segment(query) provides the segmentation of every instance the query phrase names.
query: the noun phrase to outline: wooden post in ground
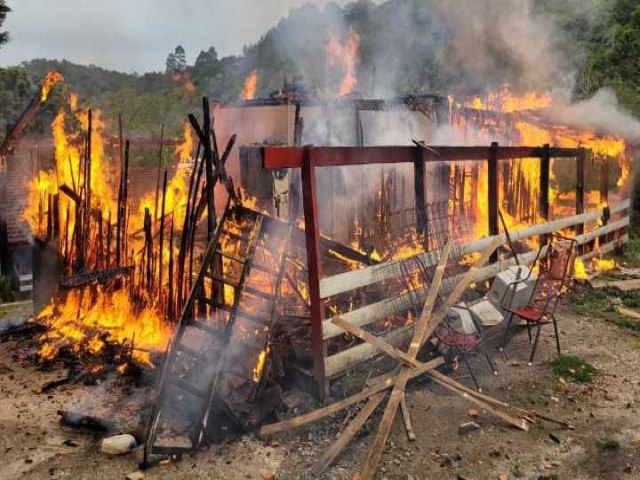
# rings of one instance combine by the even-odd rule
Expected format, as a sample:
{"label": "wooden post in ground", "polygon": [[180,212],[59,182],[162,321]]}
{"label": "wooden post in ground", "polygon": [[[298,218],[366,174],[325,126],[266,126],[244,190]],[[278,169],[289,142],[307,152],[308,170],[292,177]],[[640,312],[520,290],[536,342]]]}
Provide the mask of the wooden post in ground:
{"label": "wooden post in ground", "polygon": [[323,339],[322,328],[322,323],[324,319],[324,305],[320,295],[321,256],[320,251],[320,236],[317,199],[315,168],[312,149],[305,146],[304,153],[304,163],[302,167],[303,209],[304,209],[305,231],[308,269],[308,281],[310,301],[312,348],[313,352],[314,374],[318,389],[319,399],[324,400],[328,393],[328,384],[325,374],[325,361],[327,354],[326,345]]}
{"label": "wooden post in ground", "polygon": [[[609,156],[601,157],[600,166],[600,207],[603,208],[609,204]],[[598,245],[600,247],[606,244],[613,237],[610,235],[605,235],[599,238]],[[605,226],[608,222],[609,218],[603,217],[602,221]]]}
{"label": "wooden post in ground", "polygon": [[549,199],[550,181],[550,170],[551,166],[550,161],[550,145],[546,143],[543,147],[540,166],[540,181],[539,204],[540,215],[545,221],[549,221],[550,211]]}
{"label": "wooden post in ground", "polygon": [[[550,148],[550,144],[544,144],[541,158],[540,167],[539,201],[539,206],[540,217],[549,222],[550,212],[549,196],[550,186],[550,171],[551,167]],[[539,237],[539,244],[542,245],[546,237],[544,234]]]}
{"label": "wooden post in ground", "polygon": [[[576,159],[576,214],[580,214],[584,213],[585,185],[585,161],[587,153],[585,149],[582,149],[580,154]],[[578,224],[575,228],[575,234],[580,235],[584,233],[584,224]],[[582,245],[578,247],[578,254],[581,255],[584,253],[584,248]]]}
{"label": "wooden post in ground", "polygon": [[425,190],[425,164],[421,147],[416,147],[415,151],[414,170],[414,189],[415,197],[416,219],[417,231],[419,235],[425,234],[427,227],[427,220]]}
{"label": "wooden post in ground", "polygon": [[[487,201],[488,209],[488,218],[489,236],[494,236],[499,234],[499,213],[499,200],[498,167],[498,150],[499,146],[497,142],[493,142],[490,148],[490,152],[488,162],[488,197]],[[490,263],[496,263],[498,258],[496,250],[491,256]]]}

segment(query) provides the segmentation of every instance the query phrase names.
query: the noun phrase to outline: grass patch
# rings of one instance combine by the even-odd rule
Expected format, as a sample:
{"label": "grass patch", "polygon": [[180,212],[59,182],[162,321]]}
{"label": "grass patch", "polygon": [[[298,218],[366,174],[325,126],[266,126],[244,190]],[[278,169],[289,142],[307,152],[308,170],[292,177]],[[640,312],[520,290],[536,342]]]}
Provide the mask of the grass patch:
{"label": "grass patch", "polygon": [[631,332],[640,334],[640,321],[628,318],[617,312],[617,302],[613,302],[614,298],[621,300],[623,305],[628,308],[636,309],[640,308],[640,296],[634,293],[623,293],[616,290],[610,290],[604,289],[595,291],[584,291],[576,292],[571,295],[569,304],[572,311],[576,314],[586,318],[599,318],[614,324]]}
{"label": "grass patch", "polygon": [[626,245],[623,253],[614,257],[619,264],[625,264],[625,266],[632,268],[636,268],[640,267],[640,233],[636,230],[632,230],[629,237],[629,241]]}
{"label": "grass patch", "polygon": [[596,368],[587,362],[580,358],[575,356],[560,355],[552,361],[552,370],[555,380],[558,381],[560,377],[566,380],[570,379],[579,383],[591,383],[594,377],[597,372]]}

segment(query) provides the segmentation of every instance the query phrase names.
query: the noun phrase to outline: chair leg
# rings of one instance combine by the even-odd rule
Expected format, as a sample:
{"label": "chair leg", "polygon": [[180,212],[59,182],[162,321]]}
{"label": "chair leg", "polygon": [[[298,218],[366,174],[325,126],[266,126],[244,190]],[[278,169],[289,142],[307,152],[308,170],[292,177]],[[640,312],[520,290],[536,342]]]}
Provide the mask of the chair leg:
{"label": "chair leg", "polygon": [[553,322],[556,340],[557,352],[559,356],[561,352],[561,350],[557,322],[555,315],[552,318]]}
{"label": "chair leg", "polygon": [[474,373],[471,367],[466,354],[463,349],[459,348],[458,349],[459,353],[463,360],[468,370],[476,388],[480,393],[482,390],[479,385]]}
{"label": "chair leg", "polygon": [[532,365],[540,335],[542,323],[538,322],[536,334],[529,361],[529,365]]}
{"label": "chair leg", "polygon": [[494,363],[491,359],[489,355],[486,352],[484,355],[494,375],[498,376],[498,372],[496,367]]}
{"label": "chair leg", "polygon": [[528,319],[526,322],[527,324],[527,329],[529,341],[530,343],[532,340],[531,328],[531,324]]}
{"label": "chair leg", "polygon": [[514,315],[513,313],[509,313],[509,318],[507,322],[507,326],[504,334],[502,343],[498,350],[502,351],[504,349],[507,343],[508,338],[512,323]]}

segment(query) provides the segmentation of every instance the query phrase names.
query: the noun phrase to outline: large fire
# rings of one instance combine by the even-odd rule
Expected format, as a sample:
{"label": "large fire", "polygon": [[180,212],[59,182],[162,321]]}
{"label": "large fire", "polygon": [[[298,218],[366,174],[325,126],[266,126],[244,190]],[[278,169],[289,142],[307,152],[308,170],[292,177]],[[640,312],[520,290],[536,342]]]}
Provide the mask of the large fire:
{"label": "large fire", "polygon": [[[453,127],[459,130],[466,140],[482,144],[499,138],[502,145],[514,145],[539,146],[544,144],[564,148],[589,148],[595,158],[609,158],[619,163],[621,173],[617,181],[618,188],[626,185],[630,175],[630,166],[625,156],[626,146],[624,139],[611,135],[599,135],[588,129],[577,130],[566,126],[556,125],[545,119],[543,113],[551,104],[553,95],[549,92],[526,92],[519,95],[512,92],[507,84],[483,98],[475,97],[459,105],[450,97],[449,102]],[[501,170],[500,189],[500,207],[509,228],[521,228],[543,221],[538,210],[540,163],[536,158],[512,161],[508,170]],[[486,163],[473,167],[465,166],[459,167],[468,170],[476,169],[478,178],[476,184],[477,198],[472,201],[475,222],[474,237],[488,235],[487,190],[488,171]],[[549,172],[550,180],[549,202],[553,209],[552,214],[570,214],[569,207],[558,206],[556,200],[564,197],[559,193],[554,159],[552,159]],[[478,111],[482,122],[468,125],[466,116],[460,114],[461,107]],[[597,206],[602,206],[597,192],[587,192],[587,202]],[[488,113],[498,113],[500,121]],[[474,177],[470,173],[467,178]]]}
{"label": "large fire", "polygon": [[251,100],[255,100],[256,96],[258,77],[257,71],[255,68],[248,76],[245,80],[242,91],[240,95],[241,99],[246,101]]}
{"label": "large fire", "polygon": [[328,54],[329,62],[332,67],[337,65],[341,67],[343,72],[343,78],[340,85],[338,95],[341,96],[351,94],[357,83],[357,74],[356,70],[359,59],[358,55],[358,51],[360,43],[360,38],[357,32],[351,27],[348,32],[346,42],[342,43],[335,33],[331,34],[329,42],[325,46],[325,50]]}
{"label": "large fire", "polygon": [[[159,228],[160,222],[152,226],[156,236],[165,237],[161,258],[155,262],[153,270],[155,280],[161,264],[164,268],[159,291],[157,284],[142,286],[144,275],[128,277],[121,286],[107,285],[85,287],[58,294],[38,316],[50,328],[42,337],[41,358],[53,359],[62,348],[98,353],[109,343],[132,345],[133,358],[150,364],[150,353],[164,351],[173,331],[166,321],[162,303],[167,301],[167,292],[174,282],[169,264],[177,251],[176,242],[169,242],[169,225],[180,226],[185,216],[193,139],[190,128],[184,124],[184,141],[178,144],[175,151],[178,162],[175,174],[168,181],[165,195],[158,199],[155,192],[145,195],[140,206],[140,214],[131,214],[124,233],[129,249],[123,252],[120,265],[116,264],[112,237],[118,206],[116,161],[108,157],[104,141],[106,128],[99,111],[88,112],[78,109],[78,98],[72,94],[67,106],[60,109],[52,124],[52,130],[55,148],[55,167],[49,171],[40,171],[29,187],[29,202],[22,216],[30,223],[34,235],[44,237],[47,212],[51,207],[51,195],[58,196],[59,238],[53,242],[65,267],[65,275],[76,274],[78,235],[84,232],[84,271],[142,264],[145,253],[144,242],[137,233],[144,228],[145,207],[154,219],[160,206],[164,205],[166,221],[162,233]],[[91,155],[87,158],[87,146],[83,133],[88,130],[91,121]],[[90,215],[77,209],[78,198],[91,206]],[[68,127],[72,123],[79,125],[79,132]]]}

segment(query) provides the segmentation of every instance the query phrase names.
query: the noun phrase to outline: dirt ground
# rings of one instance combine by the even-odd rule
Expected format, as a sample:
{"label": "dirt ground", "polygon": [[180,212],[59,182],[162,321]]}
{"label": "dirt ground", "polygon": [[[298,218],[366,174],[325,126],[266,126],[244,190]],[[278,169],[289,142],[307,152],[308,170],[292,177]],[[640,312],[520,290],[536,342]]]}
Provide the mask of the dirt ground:
{"label": "dirt ground", "polygon": [[[469,402],[427,382],[412,386],[407,397],[417,441],[409,443],[401,421],[395,422],[377,478],[409,480],[442,479],[640,479],[640,420],[638,415],[640,384],[640,340],[633,334],[601,319],[575,315],[565,306],[560,321],[564,353],[579,356],[599,370],[592,385],[554,382],[549,362],[556,352],[551,328],[544,329],[536,361],[532,367],[527,365],[529,346],[526,333],[520,332],[503,353],[494,352],[499,375],[495,378],[481,357],[471,359],[485,394],[571,422],[575,430],[563,430],[552,424],[538,423],[527,433],[510,428],[489,413],[481,411],[475,420],[482,428],[467,435],[458,435],[458,425],[469,421]],[[141,452],[111,458],[100,453],[97,439],[60,426],[56,410],[76,408],[113,419],[119,426],[130,428],[139,421],[139,397],[146,392],[127,389],[118,378],[95,386],[65,386],[48,393],[39,393],[44,383],[64,376],[64,371],[40,371],[26,358],[24,344],[12,340],[0,344],[0,479],[124,479],[126,474],[136,471]],[[146,479],[261,479],[271,472],[278,479],[310,479],[309,468],[334,439],[344,423],[344,413],[307,428],[266,440],[252,435],[146,471]],[[379,411],[322,479],[352,479],[366,458],[381,414]],[[463,368],[456,372],[462,382],[472,385]]]}

